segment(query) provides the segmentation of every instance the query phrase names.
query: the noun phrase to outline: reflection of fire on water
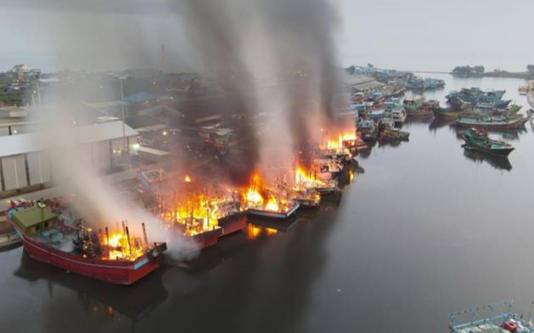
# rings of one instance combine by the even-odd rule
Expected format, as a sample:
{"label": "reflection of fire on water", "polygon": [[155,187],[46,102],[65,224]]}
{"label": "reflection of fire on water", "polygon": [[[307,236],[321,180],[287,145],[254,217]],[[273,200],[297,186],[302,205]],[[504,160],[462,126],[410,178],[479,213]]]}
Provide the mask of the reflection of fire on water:
{"label": "reflection of fire on water", "polygon": [[248,239],[252,240],[256,239],[261,235],[271,236],[278,233],[276,232],[279,232],[275,229],[262,227],[255,226],[251,224],[248,224],[247,229],[247,235]]}

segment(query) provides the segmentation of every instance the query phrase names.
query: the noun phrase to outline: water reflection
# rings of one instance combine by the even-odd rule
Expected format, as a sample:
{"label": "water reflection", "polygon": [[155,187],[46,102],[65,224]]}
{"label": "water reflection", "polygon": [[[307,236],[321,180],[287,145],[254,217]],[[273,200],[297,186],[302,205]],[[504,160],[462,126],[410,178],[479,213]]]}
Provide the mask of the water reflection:
{"label": "water reflection", "polygon": [[[134,328],[137,321],[147,316],[159,306],[169,295],[162,283],[162,277],[166,270],[164,265],[135,284],[127,287],[108,284],[74,274],[67,274],[63,271],[47,264],[36,261],[23,252],[19,267],[15,272],[16,276],[29,281],[45,280],[48,288],[48,293],[51,299],[56,299],[55,302],[45,303],[44,320],[48,323],[43,327],[52,332],[61,331],[65,329],[64,325],[66,316],[85,317],[87,313],[97,314],[96,323],[106,319],[117,320],[129,319]],[[60,296],[54,294],[62,288],[66,288],[74,292],[77,296],[77,302],[81,305],[82,313],[78,313],[78,308],[69,307],[67,301],[63,302]],[[80,327],[80,329],[87,331],[88,327]],[[71,325],[77,324],[71,319]]]}
{"label": "water reflection", "polygon": [[430,124],[429,123],[429,128],[431,131],[431,132],[443,127],[445,127],[455,123],[455,120],[453,119],[438,118],[434,118]]}
{"label": "water reflection", "polygon": [[512,169],[512,165],[507,157],[499,157],[490,155],[475,151],[464,149],[464,156],[468,159],[477,163],[482,163],[486,162],[494,168],[500,170],[504,170],[509,171]]}

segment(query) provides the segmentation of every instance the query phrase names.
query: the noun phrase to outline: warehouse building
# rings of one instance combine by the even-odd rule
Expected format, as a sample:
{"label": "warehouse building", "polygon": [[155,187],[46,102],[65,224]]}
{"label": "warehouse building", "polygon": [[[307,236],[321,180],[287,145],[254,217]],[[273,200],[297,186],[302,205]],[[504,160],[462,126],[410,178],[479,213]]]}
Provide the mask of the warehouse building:
{"label": "warehouse building", "polygon": [[11,193],[45,185],[61,177],[59,161],[65,161],[65,158],[52,158],[58,154],[68,154],[67,150],[62,148],[69,146],[75,148],[77,153],[81,153],[84,162],[96,169],[105,172],[116,170],[130,162],[130,154],[135,151],[138,132],[119,121],[111,122],[72,127],[59,133],[33,132],[14,135],[0,136],[0,196],[5,196]]}

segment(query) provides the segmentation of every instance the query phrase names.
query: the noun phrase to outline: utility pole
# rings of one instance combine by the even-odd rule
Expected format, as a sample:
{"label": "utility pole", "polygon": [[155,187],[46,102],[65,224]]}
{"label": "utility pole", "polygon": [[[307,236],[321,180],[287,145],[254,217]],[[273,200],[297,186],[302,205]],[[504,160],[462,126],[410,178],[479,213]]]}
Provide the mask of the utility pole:
{"label": "utility pole", "polygon": [[127,150],[127,145],[125,133],[125,116],[124,97],[124,90],[123,83],[124,77],[120,77],[119,80],[120,80],[120,84],[121,104],[121,113],[122,127],[122,131],[123,139],[124,149]]}

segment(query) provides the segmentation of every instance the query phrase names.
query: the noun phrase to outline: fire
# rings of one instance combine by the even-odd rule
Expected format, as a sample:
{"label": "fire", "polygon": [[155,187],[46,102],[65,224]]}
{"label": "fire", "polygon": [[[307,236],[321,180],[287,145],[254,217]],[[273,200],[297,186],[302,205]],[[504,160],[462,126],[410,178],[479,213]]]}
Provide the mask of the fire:
{"label": "fire", "polygon": [[265,210],[270,211],[276,212],[279,211],[279,206],[276,200],[273,196],[271,196],[268,201],[265,207]]}
{"label": "fire", "polygon": [[177,202],[175,202],[172,208],[162,214],[163,219],[172,225],[181,228],[185,236],[194,236],[203,232],[213,230],[218,228],[218,216],[219,204],[223,201],[216,198],[211,198],[201,194],[191,194],[190,196]]}
{"label": "fire", "polygon": [[312,172],[306,172],[303,167],[297,166],[295,172],[295,190],[303,190],[320,187],[324,187],[327,185],[323,182],[310,173]]}
{"label": "fire", "polygon": [[252,178],[251,185],[242,192],[242,199],[244,207],[248,209],[256,209],[274,212],[290,211],[291,205],[286,192],[284,196],[283,186],[279,186],[274,190],[264,184],[258,173],[255,173]]}
{"label": "fire", "polygon": [[186,183],[190,183],[192,182],[192,178],[188,175],[185,175],[184,180]]}
{"label": "fire", "polygon": [[127,235],[122,232],[116,231],[109,234],[109,240],[107,236],[101,236],[101,243],[103,250],[103,258],[111,260],[118,260],[118,259],[134,261],[140,257],[144,254],[144,249],[140,239],[132,236],[128,239]]}
{"label": "fire", "polygon": [[238,192],[227,189],[224,191],[214,191],[204,188],[202,192],[192,192],[182,193],[182,196],[169,203],[161,205],[160,216],[165,223],[170,227],[176,227],[182,232],[184,236],[194,236],[220,228],[218,224],[219,219],[242,210]]}
{"label": "fire", "polygon": [[350,182],[352,182],[354,178],[354,174],[352,170],[349,170],[349,174]]}
{"label": "fire", "polygon": [[358,139],[357,136],[355,132],[347,132],[337,136],[336,138],[331,138],[327,139],[325,143],[321,146],[321,148],[326,149],[339,149],[353,147]]}
{"label": "fire", "polygon": [[253,187],[251,187],[247,190],[246,195],[246,202],[251,203],[255,206],[260,206],[263,204],[264,200],[260,193]]}

